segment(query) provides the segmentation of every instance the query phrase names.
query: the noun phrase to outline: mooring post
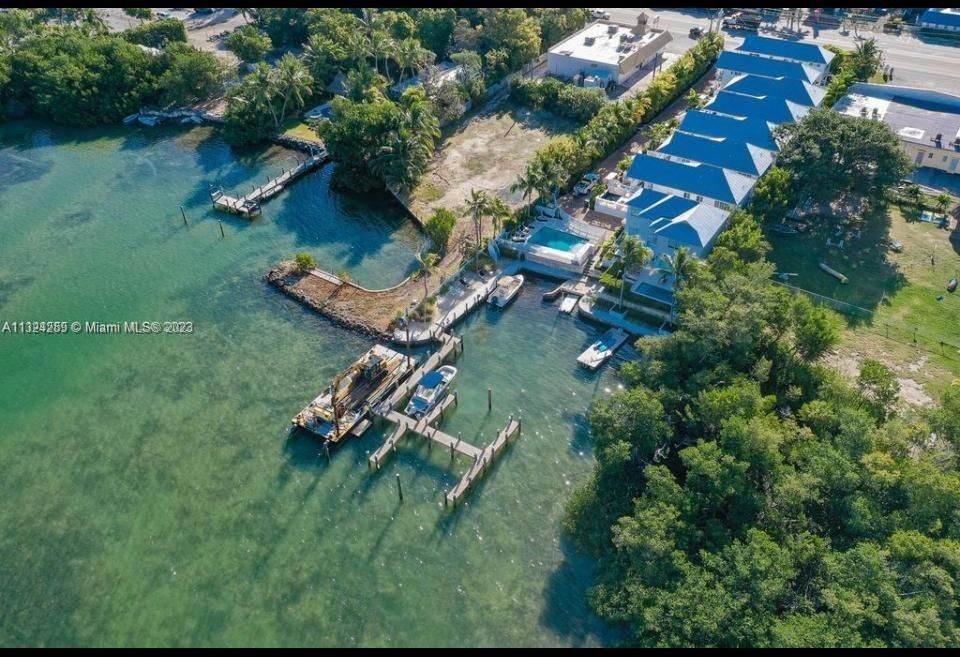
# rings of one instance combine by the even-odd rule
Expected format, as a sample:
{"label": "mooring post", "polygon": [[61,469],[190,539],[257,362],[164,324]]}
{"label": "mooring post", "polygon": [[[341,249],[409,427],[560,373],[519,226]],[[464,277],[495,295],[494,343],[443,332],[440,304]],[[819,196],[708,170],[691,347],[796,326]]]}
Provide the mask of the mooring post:
{"label": "mooring post", "polygon": [[222,220],[218,219],[221,235],[222,238],[225,238],[225,235]]}
{"label": "mooring post", "polygon": [[375,454],[374,457],[374,463],[378,471],[380,470],[380,466],[378,457]]}
{"label": "mooring post", "polygon": [[451,459],[452,461],[455,457],[455,452],[454,443],[450,442],[450,451]]}
{"label": "mooring post", "polygon": [[492,409],[492,388],[488,387],[488,411],[489,413]]}
{"label": "mooring post", "polygon": [[328,442],[324,442],[324,450],[327,461],[329,465],[331,459],[330,454],[329,444]]}
{"label": "mooring post", "polygon": [[184,209],[182,205],[181,204],[180,209],[183,219],[184,225],[188,224]]}
{"label": "mooring post", "polygon": [[445,490],[443,495],[444,501],[444,507],[446,508],[448,505],[448,490]]}
{"label": "mooring post", "polygon": [[522,416],[518,415],[517,422],[518,420],[518,434],[522,433]]}
{"label": "mooring post", "polygon": [[455,406],[458,406],[458,395],[457,391],[455,391],[453,397]]}
{"label": "mooring post", "polygon": [[400,477],[400,473],[396,473],[396,478],[397,488],[399,500],[401,503],[403,500],[403,495]]}

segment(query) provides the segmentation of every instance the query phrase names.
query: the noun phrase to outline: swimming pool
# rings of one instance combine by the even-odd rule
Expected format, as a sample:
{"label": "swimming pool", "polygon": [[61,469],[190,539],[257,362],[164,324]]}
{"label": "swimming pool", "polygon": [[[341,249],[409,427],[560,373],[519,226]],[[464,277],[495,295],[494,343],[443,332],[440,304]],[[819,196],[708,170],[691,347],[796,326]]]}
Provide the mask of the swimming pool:
{"label": "swimming pool", "polygon": [[528,244],[541,246],[565,252],[573,252],[578,246],[588,241],[573,234],[547,227],[543,227],[533,234],[528,240]]}

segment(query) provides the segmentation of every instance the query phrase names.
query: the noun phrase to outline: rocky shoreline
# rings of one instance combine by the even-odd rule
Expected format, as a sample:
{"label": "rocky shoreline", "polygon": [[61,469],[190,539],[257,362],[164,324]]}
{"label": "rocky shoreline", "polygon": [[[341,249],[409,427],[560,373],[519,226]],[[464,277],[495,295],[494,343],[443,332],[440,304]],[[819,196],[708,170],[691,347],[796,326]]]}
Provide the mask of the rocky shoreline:
{"label": "rocky shoreline", "polygon": [[[390,331],[380,329],[361,319],[348,313],[334,305],[319,301],[311,295],[306,294],[296,286],[306,276],[297,272],[292,265],[286,263],[269,271],[264,277],[268,284],[334,322],[341,327],[356,331],[373,338],[382,338],[389,339],[391,335]],[[331,283],[327,300],[336,294],[340,287]]]}

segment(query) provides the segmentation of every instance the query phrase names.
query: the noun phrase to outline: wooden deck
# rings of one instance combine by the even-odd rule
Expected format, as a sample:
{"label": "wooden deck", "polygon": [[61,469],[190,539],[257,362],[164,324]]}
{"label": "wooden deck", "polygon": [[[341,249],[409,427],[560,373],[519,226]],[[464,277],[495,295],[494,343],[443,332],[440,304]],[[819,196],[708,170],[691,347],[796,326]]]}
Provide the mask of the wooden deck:
{"label": "wooden deck", "polygon": [[261,212],[262,203],[279,194],[286,186],[300,177],[322,165],[327,159],[327,152],[323,150],[309,157],[292,169],[283,171],[281,175],[256,188],[246,195],[241,197],[227,196],[221,189],[212,192],[211,196],[214,206],[217,210],[229,212],[246,217],[255,216]]}

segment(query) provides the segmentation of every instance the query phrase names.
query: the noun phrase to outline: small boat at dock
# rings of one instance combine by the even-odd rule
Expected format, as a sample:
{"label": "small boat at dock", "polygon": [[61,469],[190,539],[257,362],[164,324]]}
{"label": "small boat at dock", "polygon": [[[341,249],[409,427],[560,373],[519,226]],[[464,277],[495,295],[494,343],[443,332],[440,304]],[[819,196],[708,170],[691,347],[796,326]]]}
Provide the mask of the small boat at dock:
{"label": "small boat at dock", "polygon": [[568,295],[563,298],[559,308],[560,312],[568,314],[572,313],[577,303],[578,297],[574,295]]}
{"label": "small boat at dock", "polygon": [[140,115],[137,112],[133,114],[129,115],[123,119],[123,124],[127,125],[131,124],[137,120]]}
{"label": "small boat at dock", "polygon": [[524,276],[519,275],[505,275],[500,277],[497,282],[497,286],[491,294],[488,301],[491,304],[498,307],[504,307],[514,298],[515,298],[524,282]]}
{"label": "small boat at dock", "polygon": [[447,394],[450,384],[457,373],[457,369],[449,364],[427,373],[422,377],[414,394],[405,410],[405,414],[413,419],[418,420],[429,413]]}
{"label": "small boat at dock", "polygon": [[159,122],[158,118],[151,116],[139,115],[137,118],[138,121],[143,124],[152,127],[156,126]]}
{"label": "small boat at dock", "polygon": [[375,345],[348,368],[337,375],[328,388],[295,416],[290,423],[295,427],[303,428],[335,444],[361,423],[371,408],[381,402],[416,367],[416,361],[398,352],[381,345]]}
{"label": "small boat at dock", "polygon": [[603,334],[598,340],[593,343],[578,357],[577,362],[581,365],[591,370],[595,370],[612,357],[615,351],[627,340],[628,334],[620,328],[612,328]]}

